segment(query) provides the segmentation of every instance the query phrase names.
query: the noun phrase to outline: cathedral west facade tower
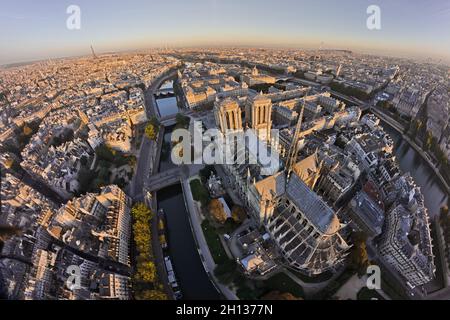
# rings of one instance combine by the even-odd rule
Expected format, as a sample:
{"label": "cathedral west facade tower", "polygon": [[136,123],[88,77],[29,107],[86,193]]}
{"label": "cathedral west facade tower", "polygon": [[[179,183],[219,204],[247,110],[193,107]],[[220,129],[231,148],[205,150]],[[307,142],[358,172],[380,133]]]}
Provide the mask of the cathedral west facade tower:
{"label": "cathedral west facade tower", "polygon": [[261,93],[255,97],[249,100],[246,105],[246,122],[249,128],[253,129],[259,138],[264,141],[270,141],[271,136],[270,135],[272,123],[272,103],[271,99],[265,97]]}

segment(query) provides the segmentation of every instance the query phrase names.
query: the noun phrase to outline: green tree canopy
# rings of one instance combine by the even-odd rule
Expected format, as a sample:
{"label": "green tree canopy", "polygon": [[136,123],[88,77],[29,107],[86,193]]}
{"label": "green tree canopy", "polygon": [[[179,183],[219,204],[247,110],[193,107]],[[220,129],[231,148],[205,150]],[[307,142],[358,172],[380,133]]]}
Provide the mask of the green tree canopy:
{"label": "green tree canopy", "polygon": [[352,241],[354,245],[350,256],[351,258],[351,268],[358,272],[361,276],[362,274],[366,273],[368,265],[370,264],[367,252],[366,245],[367,236],[360,232],[356,232],[352,234]]}
{"label": "green tree canopy", "polygon": [[19,235],[23,232],[19,228],[11,226],[0,226],[0,241],[5,241],[10,238],[16,235]]}
{"label": "green tree canopy", "polygon": [[176,119],[177,127],[186,128],[188,127],[190,122],[190,118],[181,114],[182,113],[178,113],[176,116]]}
{"label": "green tree canopy", "polygon": [[145,136],[151,140],[155,141],[157,138],[157,130],[153,124],[151,123],[150,123],[146,126],[145,131]]}
{"label": "green tree canopy", "polygon": [[158,290],[145,290],[140,292],[135,295],[136,300],[166,300],[168,299],[166,294]]}

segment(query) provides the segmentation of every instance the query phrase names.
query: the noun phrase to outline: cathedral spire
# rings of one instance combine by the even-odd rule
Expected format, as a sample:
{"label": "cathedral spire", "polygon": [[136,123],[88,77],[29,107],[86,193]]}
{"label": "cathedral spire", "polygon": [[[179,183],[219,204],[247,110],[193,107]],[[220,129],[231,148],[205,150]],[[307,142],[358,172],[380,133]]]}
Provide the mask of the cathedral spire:
{"label": "cathedral spire", "polygon": [[305,102],[304,102],[299,116],[297,124],[295,129],[293,138],[290,147],[288,155],[286,162],[287,180],[289,180],[290,175],[297,159],[298,150],[298,146],[300,139],[301,129],[303,118],[305,106]]}

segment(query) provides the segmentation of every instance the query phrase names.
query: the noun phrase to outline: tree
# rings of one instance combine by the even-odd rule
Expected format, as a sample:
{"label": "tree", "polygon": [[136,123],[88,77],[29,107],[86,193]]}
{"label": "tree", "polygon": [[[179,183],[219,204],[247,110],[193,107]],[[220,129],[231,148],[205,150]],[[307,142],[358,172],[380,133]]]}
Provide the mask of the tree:
{"label": "tree", "polygon": [[214,166],[212,165],[208,165],[199,171],[199,176],[201,177],[201,181],[205,184],[211,175],[211,172],[215,174],[215,175],[217,174]]}
{"label": "tree", "polygon": [[196,201],[200,201],[202,205],[206,207],[209,203],[210,202],[210,198],[208,192],[199,179],[195,179],[190,182],[191,192],[192,190],[193,199]]}
{"label": "tree", "polygon": [[416,137],[420,129],[421,129],[423,124],[422,123],[420,120],[416,120],[412,122],[410,126],[411,130],[411,135],[414,139]]}
{"label": "tree", "polygon": [[88,158],[84,155],[80,158],[80,162],[82,166],[86,166],[88,162]]}
{"label": "tree", "polygon": [[153,283],[156,279],[156,269],[155,264],[151,261],[144,261],[146,262],[142,262],[137,265],[137,269],[136,278],[141,281]]}
{"label": "tree", "polygon": [[138,204],[134,205],[131,211],[131,213],[134,219],[138,221],[144,221],[148,222],[153,216],[152,211],[143,203],[136,203]]}
{"label": "tree", "polygon": [[227,216],[225,212],[223,204],[217,199],[212,199],[209,204],[209,211],[214,220],[221,224],[225,223],[227,219]]}
{"label": "tree", "polygon": [[389,101],[385,100],[386,101],[378,101],[376,105],[378,107],[383,109],[387,109],[390,110],[392,105]]}
{"label": "tree", "polygon": [[424,145],[425,149],[426,150],[430,150],[432,146],[433,142],[433,136],[431,132],[429,131],[428,130],[426,134],[425,147]]}
{"label": "tree", "polygon": [[181,114],[182,113],[178,113],[176,116],[177,129],[178,128],[186,128],[188,127],[190,122],[190,118]]}
{"label": "tree", "polygon": [[139,300],[144,300],[167,299],[167,296],[162,292],[158,290],[147,290],[149,287],[154,288],[158,288],[158,281],[156,267],[153,258],[152,246],[151,245],[152,237],[150,225],[150,221],[153,217],[152,211],[143,203],[137,203],[132,208],[131,212],[134,222],[132,227],[134,240],[138,254],[136,261],[136,269],[133,278],[134,287],[136,291],[135,298]]}
{"label": "tree", "polygon": [[95,177],[95,175],[92,171],[87,168],[83,166],[80,170],[78,175],[79,189],[79,194],[83,194],[89,191],[89,189]]}
{"label": "tree", "polygon": [[154,125],[150,123],[146,126],[145,131],[145,136],[151,140],[155,141],[157,137],[157,132]]}
{"label": "tree", "polygon": [[245,211],[242,207],[238,206],[234,206],[232,210],[232,218],[234,221],[235,222],[239,224],[243,223],[247,218],[247,215]]}
{"label": "tree", "polygon": [[354,87],[346,86],[344,84],[337,82],[333,82],[330,84],[330,88],[335,91],[339,92],[343,94],[355,97],[361,100],[366,100],[370,97],[369,96],[366,92]]}
{"label": "tree", "polygon": [[104,160],[108,162],[114,162],[115,155],[113,151],[109,147],[104,144],[102,144],[96,148],[95,152],[97,156],[100,160]]}
{"label": "tree", "polygon": [[28,136],[32,134],[33,132],[33,130],[29,127],[26,125],[23,128],[23,134],[26,136]]}
{"label": "tree", "polygon": [[131,213],[134,220],[133,226],[133,230],[134,240],[136,244],[136,247],[140,255],[144,258],[143,261],[148,258],[154,256],[152,255],[151,240],[151,231],[149,222],[153,217],[152,211],[143,203],[138,203],[132,208]]}
{"label": "tree", "polygon": [[368,256],[366,248],[366,244],[367,236],[360,232],[356,232],[352,234],[352,241],[354,245],[353,249],[351,253],[351,268],[358,272],[359,275],[365,274],[370,263],[369,262]]}
{"label": "tree", "polygon": [[139,254],[145,257],[149,257],[152,256],[151,247],[151,231],[149,226],[148,223],[142,222],[143,221],[138,221],[133,224],[134,239],[136,244],[137,251],[138,249]]}
{"label": "tree", "polygon": [[0,226],[0,241],[5,241],[10,238],[16,235],[20,235],[22,233],[21,229],[16,227],[10,226]]}
{"label": "tree", "polygon": [[214,270],[214,274],[221,283],[227,285],[231,284],[235,280],[236,272],[236,263],[233,261],[228,259],[226,263],[217,264]]}
{"label": "tree", "polygon": [[442,224],[448,221],[449,217],[449,210],[448,206],[442,206],[440,210],[440,214],[439,219],[441,224]]}
{"label": "tree", "polygon": [[238,297],[242,300],[255,300],[258,298],[256,293],[254,289],[251,288],[246,285],[242,285],[237,289],[236,293]]}
{"label": "tree", "polygon": [[161,124],[160,123],[158,119],[154,116],[150,119],[150,122],[154,127],[157,132],[159,132],[159,128]]}
{"label": "tree", "polygon": [[135,294],[136,301],[137,300],[168,300],[168,299],[167,295],[163,292],[158,290],[145,290]]}

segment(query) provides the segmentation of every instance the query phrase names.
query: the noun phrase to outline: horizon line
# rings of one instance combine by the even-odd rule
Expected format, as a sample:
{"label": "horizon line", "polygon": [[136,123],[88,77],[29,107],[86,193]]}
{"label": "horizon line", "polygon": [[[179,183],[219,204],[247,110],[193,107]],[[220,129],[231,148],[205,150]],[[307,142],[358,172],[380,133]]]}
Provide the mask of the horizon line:
{"label": "horizon line", "polygon": [[[280,45],[264,45],[242,44],[231,45],[226,44],[222,45],[194,45],[190,46],[180,45],[164,45],[152,46],[145,48],[138,48],[119,50],[96,51],[97,55],[119,54],[123,54],[135,52],[140,52],[153,50],[186,49],[216,49],[220,48],[225,49],[237,48],[254,49],[290,50],[299,50],[307,52],[316,51],[347,51],[353,53],[370,56],[411,60],[440,65],[441,64],[450,67],[450,58],[447,59],[434,57],[424,57],[415,56],[415,57],[398,54],[380,53],[365,52],[357,49],[343,48],[305,48],[300,46]],[[58,60],[82,58],[90,56],[90,44],[87,47],[86,53],[70,55],[71,56],[50,56],[34,60],[18,60],[1,64],[0,65],[0,69],[9,69],[51,60]]]}

